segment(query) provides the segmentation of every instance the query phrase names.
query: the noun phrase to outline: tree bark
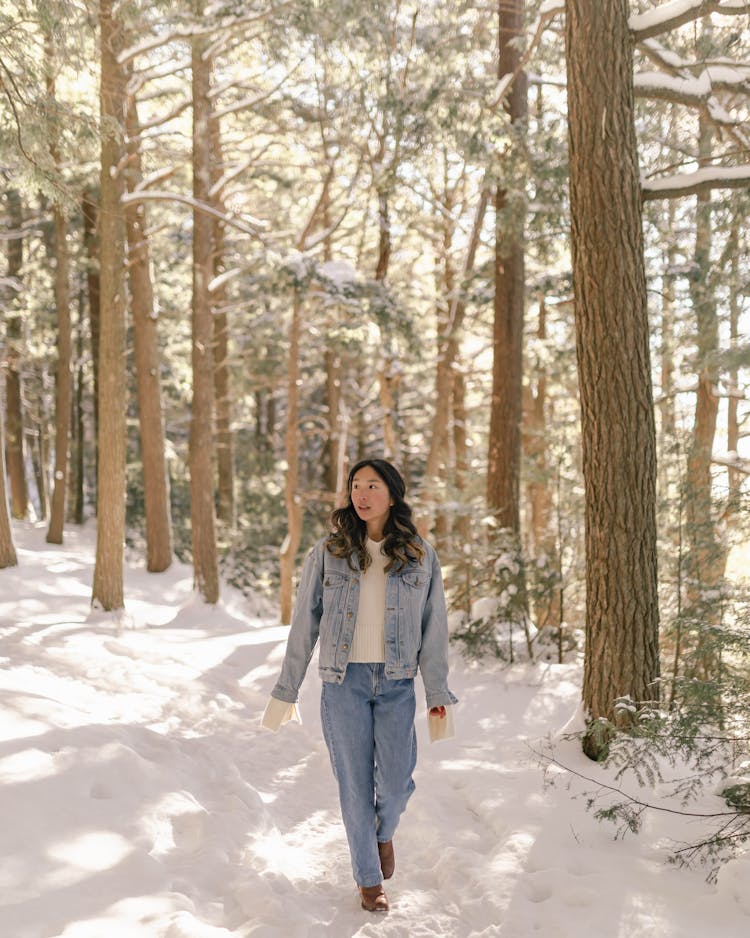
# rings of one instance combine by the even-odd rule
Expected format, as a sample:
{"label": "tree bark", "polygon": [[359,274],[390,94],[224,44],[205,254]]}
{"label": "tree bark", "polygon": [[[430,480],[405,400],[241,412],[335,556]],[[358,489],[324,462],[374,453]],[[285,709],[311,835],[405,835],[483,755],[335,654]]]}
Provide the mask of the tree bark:
{"label": "tree bark", "polygon": [[121,167],[124,150],[125,104],[124,76],[117,57],[122,45],[122,27],[113,13],[114,0],[99,0],[99,19],[101,34],[101,83],[100,102],[102,127],[99,230],[100,242],[100,273],[99,400],[97,513],[97,539],[92,601],[106,611],[113,611],[124,607],[123,580],[123,553],[125,529],[126,404],[125,262],[125,221],[122,200],[124,185]]}
{"label": "tree bark", "polygon": [[289,336],[289,358],[287,372],[287,419],[285,439],[285,453],[287,465],[285,481],[285,499],[288,523],[287,534],[280,551],[281,583],[280,599],[282,624],[290,624],[293,606],[293,579],[296,555],[301,542],[302,528],[302,510],[298,490],[299,461],[298,446],[299,351],[302,309],[299,293],[295,289]]}
{"label": "tree bark", "polygon": [[[189,447],[192,541],[195,587],[207,603],[216,603],[219,598],[219,585],[214,496],[213,451],[214,381],[213,333],[209,286],[212,276],[212,220],[207,213],[196,210],[193,214],[193,291],[192,314],[192,362],[193,384]],[[193,198],[204,204],[209,201],[211,151],[209,134],[210,104],[210,68],[204,54],[207,48],[207,39],[194,37],[192,44],[193,146]],[[196,12],[201,16],[200,4]]]}
{"label": "tree bark", "polygon": [[[227,526],[234,526],[236,511],[234,474],[234,436],[232,430],[232,405],[231,374],[229,364],[229,320],[226,305],[226,288],[221,284],[211,294],[214,329],[214,373],[216,408],[216,437],[218,488],[218,519]],[[211,149],[211,164],[212,204],[218,213],[225,214],[225,207],[218,183],[223,172],[223,157],[220,120],[214,113],[209,118]],[[213,245],[213,276],[218,276],[225,271],[225,226],[221,218],[215,217],[212,225]]]}
{"label": "tree bark", "polygon": [[[741,283],[739,253],[739,231],[740,221],[739,214],[735,214],[732,224],[728,248],[730,260],[729,287],[729,308],[730,348],[734,350],[739,346],[740,338],[739,326],[740,318],[740,302],[742,287]],[[727,449],[729,453],[738,453],[740,436],[738,400],[734,395],[738,389],[739,372],[736,366],[732,366],[729,371],[728,387],[730,392],[728,399],[727,426]],[[742,480],[742,474],[731,467],[728,471],[728,484],[727,517],[731,520],[739,510]]]}
{"label": "tree bark", "polygon": [[[167,473],[161,392],[161,369],[158,342],[158,315],[155,307],[145,205],[141,202],[129,202],[125,208],[134,344],[136,379],[145,508],[147,571],[162,572],[172,563],[172,541],[169,484]],[[127,100],[128,162],[126,182],[129,193],[135,191],[142,178],[140,146],[140,125],[135,97],[130,93]]]}
{"label": "tree bark", "polygon": [[[488,507],[496,519],[498,528],[510,532],[515,539],[520,539],[520,486],[522,387],[522,345],[524,310],[524,209],[519,209],[520,218],[506,219],[509,193],[499,187],[496,194],[496,244],[494,277],[495,287],[493,343],[493,367],[487,486]],[[523,33],[524,0],[499,0],[499,78],[515,72],[522,56],[516,44]],[[513,83],[506,107],[513,125],[524,121],[527,115],[526,73],[520,72]]]}
{"label": "tree bark", "polygon": [[[10,495],[12,518],[21,519],[26,517],[28,506],[28,494],[24,464],[24,427],[22,397],[22,385],[20,367],[23,332],[21,310],[13,303],[6,310],[7,347],[6,354],[6,436],[5,449]],[[8,241],[8,279],[16,291],[20,289],[23,264],[23,238],[21,232],[23,221],[21,197],[17,190],[9,190],[6,194],[8,210],[8,225],[11,231]]]}
{"label": "tree bark", "polygon": [[5,460],[3,456],[5,451],[3,430],[4,422],[2,412],[0,412],[0,569],[17,565],[17,557],[13,541],[10,520],[8,513],[8,505],[6,483]]}
{"label": "tree bark", "polygon": [[[643,251],[640,186],[633,104],[633,57],[629,33],[627,0],[568,0],[565,31],[567,59],[572,250],[577,350],[581,408],[586,540],[586,640],[583,699],[588,719],[624,720],[626,715],[614,708],[618,698],[627,697],[636,705],[658,698],[659,661],[655,503],[655,432],[649,356],[649,329]],[[607,745],[592,722],[583,748],[593,758],[602,756]]]}
{"label": "tree bark", "polygon": [[[57,354],[55,408],[55,450],[54,481],[49,524],[46,539],[49,543],[62,544],[68,481],[68,467],[71,421],[72,383],[72,330],[70,305],[69,256],[67,240],[67,221],[61,207],[57,204],[53,206],[55,266],[55,302],[57,318]],[[54,111],[55,105],[54,54],[51,35],[45,38],[45,59],[47,71],[47,99]],[[54,129],[49,151],[54,165],[59,169],[60,157],[56,133]],[[52,114],[53,129],[57,124],[57,114]]]}
{"label": "tree bark", "polygon": [[86,274],[93,381],[94,423],[93,431],[96,442],[96,462],[98,478],[99,401],[99,354],[101,323],[101,300],[99,239],[99,205],[100,193],[93,187],[88,187],[83,194],[81,205],[83,220],[83,243],[86,259]]}

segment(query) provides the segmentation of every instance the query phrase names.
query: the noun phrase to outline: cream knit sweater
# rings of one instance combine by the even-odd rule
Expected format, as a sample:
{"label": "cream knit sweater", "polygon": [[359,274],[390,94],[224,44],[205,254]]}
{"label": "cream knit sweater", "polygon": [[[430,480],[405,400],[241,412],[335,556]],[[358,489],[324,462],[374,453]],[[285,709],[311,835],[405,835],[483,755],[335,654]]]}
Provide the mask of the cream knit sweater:
{"label": "cream knit sweater", "polygon": [[367,537],[366,548],[372,562],[360,576],[360,588],[358,609],[354,633],[348,662],[361,663],[385,663],[385,631],[384,627],[385,615],[386,577],[385,568],[389,559],[381,550],[381,544]]}

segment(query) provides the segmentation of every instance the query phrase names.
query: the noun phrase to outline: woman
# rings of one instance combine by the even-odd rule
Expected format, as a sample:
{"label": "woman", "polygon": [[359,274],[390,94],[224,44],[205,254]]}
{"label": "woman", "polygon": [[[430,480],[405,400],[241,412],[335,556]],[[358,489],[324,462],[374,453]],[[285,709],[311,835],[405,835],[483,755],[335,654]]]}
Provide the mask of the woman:
{"label": "woman", "polygon": [[348,474],[348,504],[332,513],[332,532],[316,544],[303,566],[282,670],[263,717],[263,725],[272,730],[297,717],[295,703],[316,643],[320,637],[319,672],[322,679],[321,715],[323,730],[339,792],[342,815],[363,909],[384,913],[390,907],[381,881],[393,875],[395,864],[393,837],[401,814],[414,788],[412,776],[416,761],[414,678],[419,667],[425,688],[431,739],[453,735],[451,704],[458,702],[448,688],[448,630],[441,571],[434,549],[417,534],[405,496],[404,479],[388,461],[376,458],[359,461]]}

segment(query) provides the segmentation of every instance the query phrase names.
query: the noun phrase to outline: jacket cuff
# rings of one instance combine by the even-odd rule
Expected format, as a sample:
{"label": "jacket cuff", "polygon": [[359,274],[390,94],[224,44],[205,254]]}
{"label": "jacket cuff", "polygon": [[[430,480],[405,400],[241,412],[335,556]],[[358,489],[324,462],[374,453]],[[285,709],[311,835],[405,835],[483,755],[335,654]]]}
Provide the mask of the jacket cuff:
{"label": "jacket cuff", "polygon": [[426,703],[428,710],[437,706],[448,706],[459,702],[457,697],[449,690],[446,687],[444,690],[434,691],[426,690]]}
{"label": "jacket cuff", "polygon": [[264,728],[275,732],[284,724],[290,721],[302,723],[297,709],[296,704],[287,702],[271,696],[261,719],[261,724]]}

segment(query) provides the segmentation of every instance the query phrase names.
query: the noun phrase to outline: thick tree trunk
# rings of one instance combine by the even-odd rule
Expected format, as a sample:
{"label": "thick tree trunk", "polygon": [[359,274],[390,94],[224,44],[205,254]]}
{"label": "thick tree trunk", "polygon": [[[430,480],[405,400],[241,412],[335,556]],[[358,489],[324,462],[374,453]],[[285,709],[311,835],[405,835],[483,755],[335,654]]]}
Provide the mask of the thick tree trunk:
{"label": "thick tree trunk", "polygon": [[[506,531],[520,544],[520,484],[522,393],[522,344],[524,313],[524,223],[522,210],[511,221],[508,216],[508,192],[499,188],[496,195],[496,242],[494,280],[495,284],[493,342],[493,369],[489,443],[487,490],[488,507],[496,520],[498,529]],[[515,72],[519,65],[521,53],[518,42],[523,33],[524,0],[499,0],[499,78]],[[513,125],[523,122],[527,115],[526,73],[520,72],[514,81],[506,107]]]}
{"label": "thick tree trunk", "polygon": [[[68,466],[71,420],[72,382],[72,331],[70,306],[69,257],[67,238],[67,221],[60,206],[55,205],[53,211],[55,237],[54,241],[55,259],[55,302],[58,328],[55,411],[55,449],[54,484],[51,503],[50,520],[46,540],[50,543],[62,544],[68,481]],[[54,55],[51,37],[47,37],[45,44],[48,102],[55,108]],[[57,142],[54,138],[50,145],[50,154],[55,167],[59,166],[60,159]]]}
{"label": "thick tree trunk", "polygon": [[[161,371],[157,332],[158,319],[155,307],[145,207],[142,202],[130,202],[126,207],[125,213],[128,245],[129,275],[133,321],[136,379],[144,492],[148,572],[162,572],[172,563],[172,542],[169,485],[166,466],[165,443],[161,395]],[[129,94],[127,104],[128,155],[127,188],[134,192],[142,178],[140,147],[140,128],[135,97]]]}
{"label": "thick tree trunk", "polygon": [[[219,598],[219,585],[214,496],[213,452],[214,384],[213,326],[210,302],[209,285],[212,278],[212,221],[207,213],[195,209],[193,216],[193,270],[192,349],[193,393],[191,413],[189,449],[192,539],[195,587],[207,603],[216,603]],[[210,67],[204,56],[207,46],[206,39],[194,38],[192,44],[193,128],[193,197],[204,205],[209,202],[211,150],[209,134],[210,106]]]}
{"label": "thick tree trunk", "polygon": [[282,545],[280,553],[281,579],[280,599],[282,624],[290,624],[293,605],[293,579],[296,555],[301,542],[302,530],[302,509],[298,489],[298,444],[299,352],[302,310],[300,295],[295,290],[289,337],[289,358],[287,372],[287,422],[285,440],[285,451],[287,466],[285,482],[285,499],[288,523],[287,535]]}
{"label": "thick tree trunk", "polygon": [[102,128],[99,231],[100,239],[100,292],[101,314],[99,345],[99,410],[96,561],[94,570],[92,603],[108,611],[120,609],[124,605],[123,582],[123,553],[125,530],[126,402],[125,255],[125,217],[121,199],[124,188],[122,168],[125,103],[124,75],[117,59],[122,43],[122,27],[113,14],[114,0],[100,0],[99,17],[101,36],[101,109]]}
{"label": "thick tree trunk", "polygon": [[[10,311],[6,311],[7,346],[5,367],[6,373],[6,438],[5,447],[12,516],[18,519],[25,519],[28,507],[28,494],[24,464],[24,429],[21,374],[20,369],[23,334],[21,313],[16,304],[12,304]],[[8,266],[8,279],[14,291],[20,289],[23,260],[23,239],[21,233],[23,221],[21,197],[17,190],[9,190],[6,195],[8,210],[8,226],[11,232],[7,242]]]}
{"label": "thick tree trunk", "polygon": [[[627,0],[567,0],[566,26],[573,276],[575,296],[576,339],[582,416],[582,444],[586,507],[586,640],[583,699],[588,719],[625,717],[614,709],[618,698],[628,697],[635,705],[658,698],[659,667],[655,503],[655,433],[649,355],[649,330],[643,251],[640,184],[633,111],[633,66]],[[592,758],[602,756],[606,745],[591,724],[584,749]]]}

